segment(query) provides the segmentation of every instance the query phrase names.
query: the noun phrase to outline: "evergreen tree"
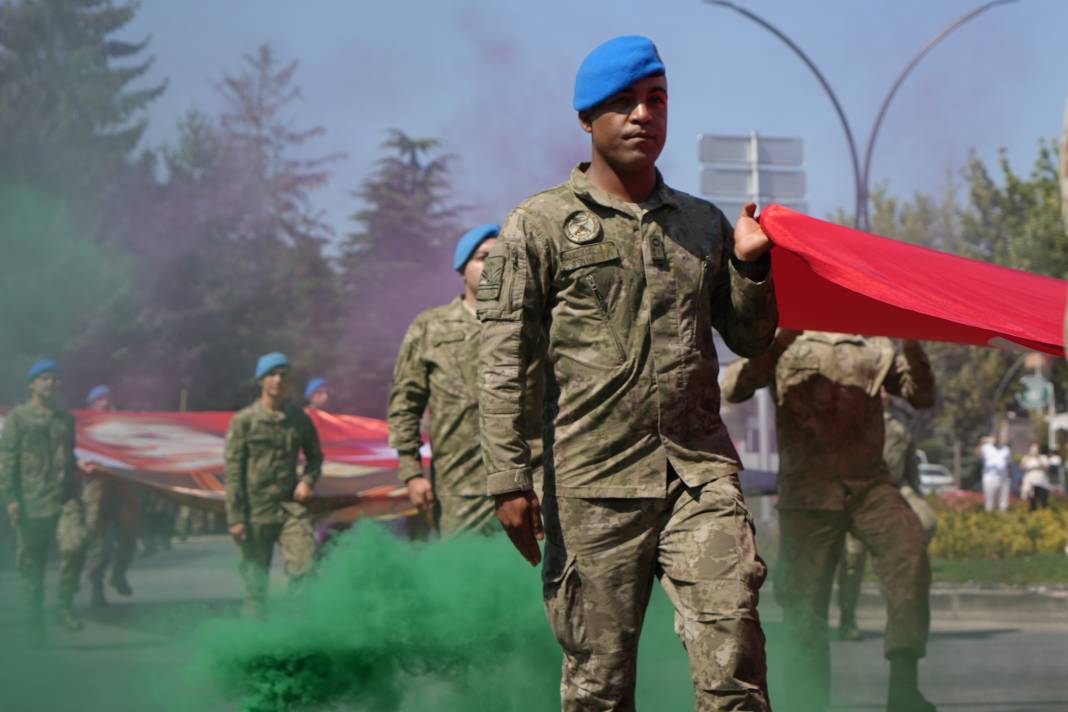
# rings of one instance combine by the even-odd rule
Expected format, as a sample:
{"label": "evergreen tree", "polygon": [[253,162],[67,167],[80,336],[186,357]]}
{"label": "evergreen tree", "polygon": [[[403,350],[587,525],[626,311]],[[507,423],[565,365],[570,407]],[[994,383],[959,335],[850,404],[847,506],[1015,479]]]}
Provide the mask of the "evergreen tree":
{"label": "evergreen tree", "polygon": [[381,146],[386,154],[376,162],[376,169],[353,194],[362,203],[352,217],[358,228],[343,242],[341,259],[349,314],[344,332],[351,360],[340,391],[350,399],[344,404],[360,412],[380,417],[384,409],[396,354],[406,328],[418,312],[443,303],[461,290],[460,278],[451,270],[453,246],[461,231],[462,208],[453,202],[450,175],[453,156],[440,153],[437,140],[413,138],[394,128]]}

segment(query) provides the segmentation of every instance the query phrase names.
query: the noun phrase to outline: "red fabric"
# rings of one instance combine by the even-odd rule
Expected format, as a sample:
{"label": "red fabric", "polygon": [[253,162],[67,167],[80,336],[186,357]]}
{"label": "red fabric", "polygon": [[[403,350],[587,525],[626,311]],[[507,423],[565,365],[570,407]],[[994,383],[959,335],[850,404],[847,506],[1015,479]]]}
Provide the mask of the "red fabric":
{"label": "red fabric", "polygon": [[[223,412],[106,412],[75,410],[78,460],[100,465],[99,473],[136,482],[192,506],[221,511],[224,505],[223,456],[224,436],[233,413]],[[397,455],[388,445],[388,429],[385,421],[355,416],[337,415],[309,409],[309,414],[317,426],[324,455],[323,474],[316,486],[316,496],[308,505],[315,513],[348,507],[358,516],[391,516],[412,508],[396,475]]]}
{"label": "red fabric", "polygon": [[1064,356],[1063,329],[1068,282],[961,257],[847,228],[772,204],[760,215],[760,223],[773,242],[772,265],[782,327],[864,334],[1010,348],[1024,348]]}

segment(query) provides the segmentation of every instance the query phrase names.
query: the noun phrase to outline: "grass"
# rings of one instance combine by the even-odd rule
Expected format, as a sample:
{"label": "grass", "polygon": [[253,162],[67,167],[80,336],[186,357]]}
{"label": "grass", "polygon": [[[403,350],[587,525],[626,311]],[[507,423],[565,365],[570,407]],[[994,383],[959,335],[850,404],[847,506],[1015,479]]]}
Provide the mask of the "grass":
{"label": "grass", "polygon": [[954,560],[934,558],[931,562],[934,584],[961,584],[965,583],[996,584],[1016,586],[1039,585],[1068,585],[1068,557],[1063,553],[1033,555],[1001,560],[971,559]]}

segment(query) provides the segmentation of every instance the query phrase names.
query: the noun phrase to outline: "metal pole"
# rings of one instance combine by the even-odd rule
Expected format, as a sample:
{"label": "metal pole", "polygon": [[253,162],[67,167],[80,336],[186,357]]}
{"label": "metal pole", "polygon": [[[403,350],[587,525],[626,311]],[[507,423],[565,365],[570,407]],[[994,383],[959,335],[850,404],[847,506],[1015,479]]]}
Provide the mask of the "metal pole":
{"label": "metal pole", "polygon": [[850,125],[838,99],[830,85],[811,59],[786,35],[761,17],[746,9],[726,0],[705,0],[706,3],[726,7],[739,13],[760,25],[783,41],[811,70],[832,102],[845,133],[852,163],[855,185],[855,197],[856,201],[854,221],[854,226],[860,228],[860,218],[863,207],[861,203],[864,194],[861,190],[861,172],[856,145]]}
{"label": "metal pole", "polygon": [[998,5],[1013,3],[1019,0],[993,0],[962,16],[943,30],[924,46],[920,51],[908,64],[897,78],[884,99],[875,120],[866,146],[861,179],[861,185],[863,192],[863,203],[865,207],[865,223],[867,223],[867,204],[870,176],[870,171],[874,148],[877,136],[889,107],[898,90],[910,73],[934,47],[960,27],[981,14]]}
{"label": "metal pole", "polygon": [[1019,1],[1015,0],[992,0],[959,18],[935,37],[912,59],[899,76],[884,99],[872,128],[867,145],[862,169],[858,158],[858,154],[849,123],[837,98],[827,81],[811,59],[784,33],[756,14],[727,0],[705,0],[706,4],[717,5],[731,9],[757,23],[782,40],[812,71],[831,100],[845,132],[853,167],[855,186],[855,206],[854,227],[867,231],[870,227],[868,207],[869,184],[871,161],[876,139],[890,104],[901,85],[917,64],[942,40],[964,24],[993,7]]}

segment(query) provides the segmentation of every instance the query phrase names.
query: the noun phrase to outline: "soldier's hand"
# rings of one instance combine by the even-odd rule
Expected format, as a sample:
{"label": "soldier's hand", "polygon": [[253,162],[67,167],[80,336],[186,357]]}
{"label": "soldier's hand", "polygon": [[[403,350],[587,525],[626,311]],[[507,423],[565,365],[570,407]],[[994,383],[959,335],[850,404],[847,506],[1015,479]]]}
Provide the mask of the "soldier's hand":
{"label": "soldier's hand", "polygon": [[422,511],[428,511],[433,505],[435,500],[431,483],[424,477],[413,477],[407,481],[407,490],[410,501]]}
{"label": "soldier's hand", "polygon": [[539,500],[532,490],[495,496],[496,513],[512,543],[532,566],[537,566],[541,560],[541,552],[537,542],[545,539]]}
{"label": "soldier's hand", "polygon": [[229,532],[235,543],[239,546],[243,545],[246,535],[246,523],[238,523],[229,526]]}
{"label": "soldier's hand", "polygon": [[734,245],[735,257],[744,262],[750,262],[758,260],[769,250],[772,244],[770,240],[764,232],[755,218],[756,203],[748,203],[742,208],[734,228]]}
{"label": "soldier's hand", "polygon": [[798,337],[802,332],[798,330],[785,328],[781,328],[776,332],[775,341],[782,349],[788,348]]}
{"label": "soldier's hand", "polygon": [[295,501],[300,502],[304,502],[310,499],[314,495],[314,491],[313,487],[302,480],[298,484],[295,489],[293,495]]}
{"label": "soldier's hand", "polygon": [[20,510],[18,502],[13,502],[7,505],[7,512],[10,523],[12,527],[17,529],[19,520],[19,512]]}

